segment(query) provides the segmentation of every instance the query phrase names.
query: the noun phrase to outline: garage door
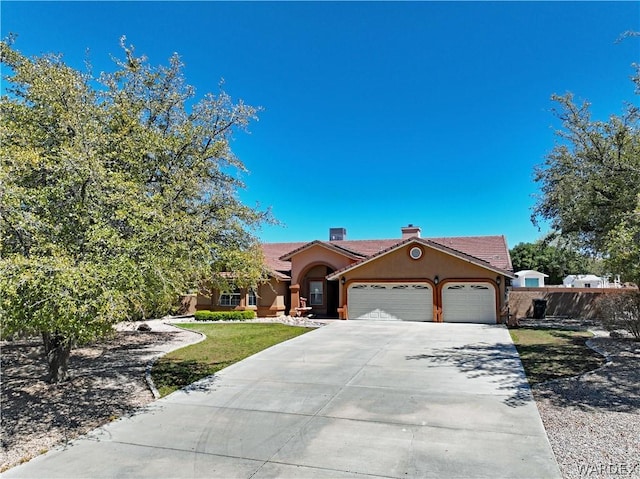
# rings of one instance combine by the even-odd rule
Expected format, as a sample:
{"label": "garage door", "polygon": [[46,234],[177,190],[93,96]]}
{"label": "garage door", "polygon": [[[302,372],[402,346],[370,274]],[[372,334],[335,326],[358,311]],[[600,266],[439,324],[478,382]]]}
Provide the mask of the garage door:
{"label": "garage door", "polygon": [[448,283],[443,287],[442,296],[442,310],[444,322],[458,322],[479,323],[496,324],[496,302],[495,289],[493,285],[489,283],[480,282],[478,283]]}
{"label": "garage door", "polygon": [[433,291],[429,284],[415,283],[408,284],[386,283],[381,284],[375,283],[362,283],[349,286],[348,293],[348,313],[349,319],[388,320],[426,321],[433,321]]}

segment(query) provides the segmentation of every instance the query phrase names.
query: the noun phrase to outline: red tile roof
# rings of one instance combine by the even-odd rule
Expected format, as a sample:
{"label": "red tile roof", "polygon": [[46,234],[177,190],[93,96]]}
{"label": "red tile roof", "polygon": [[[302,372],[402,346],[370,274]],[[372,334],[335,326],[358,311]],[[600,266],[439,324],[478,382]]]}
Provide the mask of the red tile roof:
{"label": "red tile roof", "polygon": [[338,252],[343,255],[357,260],[366,257],[366,256],[344,246],[342,241],[324,241],[316,240],[305,244],[301,247],[295,249],[280,257],[280,261],[288,261],[296,254],[315,245],[319,245]]}
{"label": "red tile roof", "polygon": [[326,278],[331,279],[337,279],[342,273],[356,268],[379,257],[413,242],[422,244],[473,263],[483,266],[496,272],[502,274],[512,277],[512,271],[497,267],[490,263],[471,255],[433,241],[426,239],[413,237],[401,241],[392,246],[385,249],[379,252],[332,273]]}
{"label": "red tile roof", "polygon": [[280,279],[290,279],[291,264],[290,261],[283,261],[279,259],[282,256],[291,251],[299,248],[307,244],[306,242],[300,242],[296,243],[263,243],[262,248],[266,264],[276,275]]}
{"label": "red tile roof", "polygon": [[[280,276],[289,276],[291,267],[291,262],[280,258],[287,258],[313,244],[324,244],[329,245],[334,249],[341,249],[365,259],[376,255],[405,241],[401,239],[382,239],[380,240],[354,240],[332,241],[296,242],[288,243],[266,243],[262,245],[264,254],[267,264],[274,272],[278,272]],[[512,266],[505,236],[471,236],[462,237],[421,238],[422,240],[434,243],[477,259],[501,270],[512,271]]]}
{"label": "red tile roof", "polygon": [[513,269],[505,236],[475,236],[473,237],[427,238],[431,241],[480,259],[490,264],[495,267],[509,271]]}

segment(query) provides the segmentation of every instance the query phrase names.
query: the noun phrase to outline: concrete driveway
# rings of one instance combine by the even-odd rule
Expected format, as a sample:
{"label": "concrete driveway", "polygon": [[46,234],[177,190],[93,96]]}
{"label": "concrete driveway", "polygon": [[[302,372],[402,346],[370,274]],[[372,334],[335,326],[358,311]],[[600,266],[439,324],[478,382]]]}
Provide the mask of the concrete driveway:
{"label": "concrete driveway", "polygon": [[489,325],[343,321],[336,322],[262,352],[224,370],[218,374],[156,402],[135,415],[115,421],[70,444],[6,472],[2,477],[107,477],[263,478],[274,477],[319,478],[444,478],[451,477],[524,478],[561,477],[515,349],[505,327]]}

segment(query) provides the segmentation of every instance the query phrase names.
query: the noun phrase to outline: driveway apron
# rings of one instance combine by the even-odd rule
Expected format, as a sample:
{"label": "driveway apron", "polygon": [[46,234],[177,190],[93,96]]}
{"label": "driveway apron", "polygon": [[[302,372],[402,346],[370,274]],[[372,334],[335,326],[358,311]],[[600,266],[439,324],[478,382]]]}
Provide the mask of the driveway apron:
{"label": "driveway apron", "polygon": [[92,477],[269,478],[273,477],[344,478],[386,477],[391,478],[536,478],[561,477],[518,356],[506,328],[497,325],[351,321],[337,321],[322,328],[267,349],[181,391],[157,401],[133,415],[114,421],[77,440],[6,472],[2,477]]}

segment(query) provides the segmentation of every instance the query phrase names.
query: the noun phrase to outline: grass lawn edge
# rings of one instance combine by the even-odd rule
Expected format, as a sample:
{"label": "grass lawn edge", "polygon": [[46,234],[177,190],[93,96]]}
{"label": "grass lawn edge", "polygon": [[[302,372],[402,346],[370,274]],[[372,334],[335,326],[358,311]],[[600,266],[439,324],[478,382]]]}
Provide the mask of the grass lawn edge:
{"label": "grass lawn edge", "polygon": [[587,330],[577,330],[561,328],[535,327],[521,327],[508,330],[517,350],[530,386],[541,384],[551,381],[578,376],[606,365],[607,357],[586,344],[593,337],[593,333]]}
{"label": "grass lawn edge", "polygon": [[196,332],[204,335],[204,339],[172,351],[157,359],[148,369],[148,382],[153,383],[154,397],[159,398],[186,387],[227,367],[273,346],[309,332],[317,328],[289,325],[278,323],[259,323],[241,321],[237,322],[205,322],[181,323],[181,329]]}

